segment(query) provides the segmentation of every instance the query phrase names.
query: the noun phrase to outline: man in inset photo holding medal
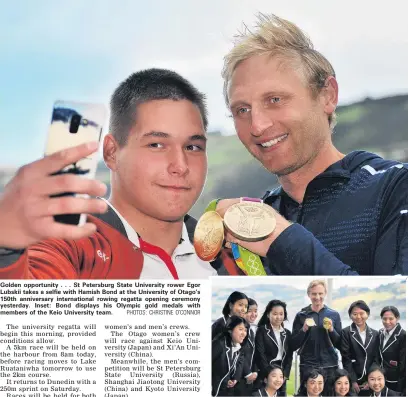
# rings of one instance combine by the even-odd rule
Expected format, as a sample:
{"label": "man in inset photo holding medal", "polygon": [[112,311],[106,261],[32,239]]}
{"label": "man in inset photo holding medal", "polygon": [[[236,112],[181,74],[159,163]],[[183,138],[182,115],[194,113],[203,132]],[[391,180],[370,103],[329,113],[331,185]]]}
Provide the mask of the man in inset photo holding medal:
{"label": "man in inset photo holding medal", "polygon": [[[340,152],[331,141],[335,124],[339,90],[334,69],[328,60],[317,50],[304,32],[293,23],[275,16],[260,15],[255,29],[247,28],[236,37],[234,46],[224,59],[223,77],[225,102],[231,113],[238,137],[250,153],[269,171],[278,177],[280,187],[265,193],[262,204],[256,203],[245,209],[241,199],[226,199],[213,203],[211,208],[224,218],[225,238],[232,246],[236,265],[225,270],[227,274],[326,275],[385,275],[408,274],[408,167],[396,161],[386,160],[375,154],[360,150],[345,154]],[[274,220],[270,220],[265,208],[272,209]],[[228,216],[235,219],[236,225],[229,221]],[[257,236],[255,230],[265,233]],[[252,259],[246,250],[253,254]]]}
{"label": "man in inset photo holding medal", "polygon": [[303,308],[297,313],[293,323],[292,338],[291,342],[293,350],[297,350],[300,357],[300,379],[304,379],[306,372],[312,369],[319,369],[323,371],[326,378],[330,378],[338,367],[338,356],[336,350],[339,346],[342,328],[340,316],[338,312],[326,306],[324,302],[327,292],[327,286],[325,281],[321,280],[311,281],[307,289],[307,294],[311,302],[309,306]]}

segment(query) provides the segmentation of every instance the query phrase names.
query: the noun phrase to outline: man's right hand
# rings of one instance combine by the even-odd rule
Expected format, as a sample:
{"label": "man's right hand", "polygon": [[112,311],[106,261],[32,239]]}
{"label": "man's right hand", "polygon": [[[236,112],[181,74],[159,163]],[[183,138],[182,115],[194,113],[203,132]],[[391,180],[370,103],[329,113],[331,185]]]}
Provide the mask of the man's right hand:
{"label": "man's right hand", "polygon": [[0,198],[0,247],[15,249],[21,249],[47,238],[76,239],[87,237],[96,231],[95,225],[88,223],[81,227],[55,222],[53,215],[64,214],[89,213],[102,213],[107,211],[107,205],[103,200],[92,198],[84,198],[69,196],[52,198],[49,196],[69,192],[97,196],[103,196],[106,192],[106,185],[96,180],[91,180],[75,175],[67,174],[50,176],[65,167],[72,164],[96,151],[98,146],[97,141],[58,152],[22,167],[6,186],[4,191]]}
{"label": "man's right hand", "polygon": [[309,326],[305,323],[307,322],[304,323],[302,328],[303,332],[307,332],[309,328]]}
{"label": "man's right hand", "polygon": [[[287,220],[274,209],[271,207],[272,211],[274,212],[276,221],[276,225],[275,229],[272,234],[265,239],[255,242],[250,242],[238,239],[226,230],[225,238],[227,242],[231,242],[235,243],[248,250],[260,256],[265,257],[271,245],[280,234],[287,228],[292,224]],[[216,212],[223,218],[226,212],[231,206],[240,202],[241,200],[239,197],[234,199],[223,199],[218,202],[216,208]]]}

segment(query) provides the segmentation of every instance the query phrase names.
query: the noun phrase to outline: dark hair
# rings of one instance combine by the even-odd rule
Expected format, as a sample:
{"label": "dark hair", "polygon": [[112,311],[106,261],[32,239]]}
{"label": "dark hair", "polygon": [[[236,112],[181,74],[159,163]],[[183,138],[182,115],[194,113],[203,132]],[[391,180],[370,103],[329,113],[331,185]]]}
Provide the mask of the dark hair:
{"label": "dark hair", "polygon": [[304,372],[303,377],[301,381],[301,384],[298,391],[297,396],[307,396],[307,389],[306,385],[308,380],[311,379],[316,379],[320,374],[323,378],[324,384],[325,382],[325,375],[320,370],[313,368],[311,370],[307,371]]}
{"label": "dark hair", "polygon": [[352,381],[351,379],[348,371],[344,369],[337,369],[332,377],[329,379],[327,380],[329,381],[331,386],[330,388],[331,394],[329,395],[334,396],[336,396],[335,388],[335,384],[338,379],[342,377],[347,377],[349,382],[349,392],[345,395],[350,395],[350,393],[352,386]]}
{"label": "dark hair", "polygon": [[231,293],[226,302],[223,308],[222,313],[225,317],[229,316],[231,311],[230,308],[230,304],[232,305],[237,301],[242,299],[246,299],[248,302],[248,298],[244,293],[237,291],[233,291],[235,292]]}
{"label": "dark hair", "polygon": [[267,305],[263,314],[260,319],[258,323],[258,327],[270,323],[270,321],[268,317],[268,315],[274,307],[279,306],[283,307],[284,313],[284,321],[288,321],[287,314],[286,303],[282,301],[278,300],[271,300]]}
{"label": "dark hair", "polygon": [[373,364],[369,369],[367,373],[367,381],[370,374],[375,371],[379,371],[384,377],[384,382],[385,380],[385,370],[382,368],[377,364]]}
{"label": "dark hair", "polygon": [[390,311],[393,313],[396,318],[400,318],[400,314],[398,309],[394,306],[386,306],[381,310],[380,317],[382,318],[385,313],[385,312]]}
{"label": "dark hair", "polygon": [[283,370],[281,366],[275,364],[271,364],[267,366],[263,372],[263,374],[262,376],[264,379],[268,377],[271,372],[277,369],[281,370],[281,371],[283,375]]}
{"label": "dark hair", "polygon": [[223,335],[226,337],[228,346],[229,345],[230,347],[232,343],[232,332],[234,328],[241,324],[244,324],[247,330],[247,334],[241,345],[243,346],[246,345],[248,339],[249,333],[250,324],[243,318],[235,315],[233,315],[227,320],[226,324],[224,328]]}
{"label": "dark hair", "polygon": [[375,371],[380,371],[384,376],[385,378],[385,370],[382,368],[377,364],[373,364],[369,369],[367,373],[367,378],[369,374]]}
{"label": "dark hair", "polygon": [[351,313],[355,307],[360,308],[360,309],[365,311],[369,316],[370,312],[370,309],[364,300],[357,300],[351,304],[348,311],[349,317],[351,316]]}
{"label": "dark hair", "polygon": [[257,302],[253,299],[248,297],[248,308],[251,306],[255,305],[258,306]]}
{"label": "dark hair", "polygon": [[110,131],[120,146],[124,146],[128,139],[129,131],[136,121],[136,113],[138,105],[154,100],[160,100],[169,99],[177,101],[180,100],[188,100],[198,107],[202,118],[205,130],[207,129],[208,123],[205,95],[199,91],[187,80],[175,72],[170,70],[153,68],[140,71],[132,74],[118,86],[111,97],[110,106]]}

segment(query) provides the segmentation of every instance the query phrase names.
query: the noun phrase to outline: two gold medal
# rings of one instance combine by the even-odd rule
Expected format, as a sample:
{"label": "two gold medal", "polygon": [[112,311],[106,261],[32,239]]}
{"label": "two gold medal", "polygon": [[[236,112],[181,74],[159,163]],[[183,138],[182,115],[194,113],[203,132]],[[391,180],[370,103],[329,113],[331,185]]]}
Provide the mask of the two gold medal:
{"label": "two gold medal", "polygon": [[[330,329],[332,325],[332,321],[330,318],[326,317],[323,320],[323,326],[326,330],[330,330]],[[316,324],[313,318],[307,318],[305,321],[305,322],[309,327],[316,326]]]}
{"label": "two gold medal", "polygon": [[216,258],[224,243],[225,227],[232,235],[241,240],[246,241],[259,241],[264,239],[271,235],[276,226],[276,220],[273,210],[262,202],[248,201],[242,201],[231,206],[226,212],[223,219],[216,211],[208,211],[201,216],[196,226],[194,236],[194,246],[197,254],[202,260],[211,261]]}

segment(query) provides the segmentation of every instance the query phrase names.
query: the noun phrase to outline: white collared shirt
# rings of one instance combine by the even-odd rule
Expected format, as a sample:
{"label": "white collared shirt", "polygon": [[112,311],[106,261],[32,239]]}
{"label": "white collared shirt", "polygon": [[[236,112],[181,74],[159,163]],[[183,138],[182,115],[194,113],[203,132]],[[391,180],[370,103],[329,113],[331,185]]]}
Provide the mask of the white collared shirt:
{"label": "white collared shirt", "polygon": [[364,330],[365,331],[359,331],[361,330],[357,327],[360,337],[362,341],[363,345],[365,345],[366,337],[366,335],[367,325]]}
{"label": "white collared shirt", "polygon": [[397,324],[394,328],[389,331],[386,331],[385,327],[384,329],[384,333],[383,331],[384,336],[383,347],[385,346],[388,341],[391,337],[395,330],[397,326]]}
{"label": "white collared shirt", "polygon": [[252,323],[250,324],[250,328],[253,332],[255,337],[258,328],[257,324],[255,324]]}
{"label": "white collared shirt", "polygon": [[238,351],[241,349],[241,345],[238,343],[237,343],[234,345],[233,343],[232,348],[232,353],[233,355]]}
{"label": "white collared shirt", "polygon": [[[171,258],[179,276],[179,279],[204,279],[218,274],[209,262],[203,261],[197,256],[194,247],[190,241],[185,223],[183,223],[181,242],[175,249]],[[142,279],[173,279],[173,277],[162,259],[157,255],[147,253],[143,252],[144,259],[142,271],[140,277]],[[139,238],[137,233],[119,212],[106,200],[104,200],[115,212],[122,222],[129,240],[136,246],[140,248]]]}
{"label": "white collared shirt", "polygon": [[276,357],[272,360],[275,361],[282,360],[283,356],[283,346],[281,338],[281,332],[283,331],[283,327],[282,329],[281,325],[279,330],[276,330],[272,327],[278,346],[278,353]]}
{"label": "white collared shirt", "polygon": [[270,395],[266,389],[265,387],[264,389],[268,397],[277,397],[277,392],[274,393],[276,394]]}

